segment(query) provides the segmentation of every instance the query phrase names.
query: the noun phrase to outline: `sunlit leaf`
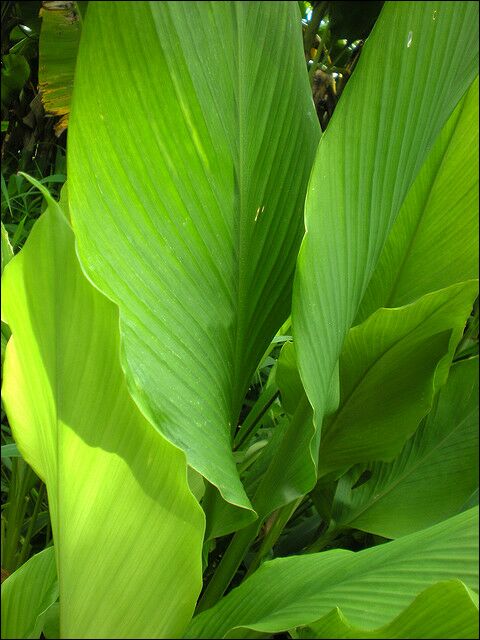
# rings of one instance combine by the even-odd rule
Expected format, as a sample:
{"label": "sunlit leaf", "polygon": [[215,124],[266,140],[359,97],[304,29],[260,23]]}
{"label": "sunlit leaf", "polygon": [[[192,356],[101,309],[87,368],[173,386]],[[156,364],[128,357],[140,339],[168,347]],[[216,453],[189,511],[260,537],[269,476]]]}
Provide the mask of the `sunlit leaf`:
{"label": "sunlit leaf", "polygon": [[[78,58],[69,137],[69,204],[81,261],[95,284],[119,305],[124,365],[133,397],[165,436],[186,452],[188,463],[217,487],[227,501],[248,509],[252,507],[240,482],[231,450],[231,440],[248,385],[263,353],[290,310],[291,285],[296,256],[303,231],[303,204],[307,181],[320,132],[304,68],[298,8],[295,3],[111,2],[89,4]],[[272,55],[272,42],[281,42],[282,55]]]}
{"label": "sunlit leaf", "polygon": [[44,106],[46,111],[57,116],[62,116],[55,126],[55,132],[59,136],[68,124],[75,68],[82,27],[82,17],[77,2],[70,1],[62,2],[42,2],[40,13],[42,23],[39,44],[39,88]]}
{"label": "sunlit leaf", "polygon": [[478,276],[478,76],[465,96],[461,101],[444,127],[411,189],[402,207],[397,220],[391,231],[361,305],[355,322],[360,322],[379,307],[395,307],[405,305],[428,293]]}
{"label": "sunlit leaf", "polygon": [[[381,14],[365,45],[357,67],[344,92],[332,119],[320,143],[306,199],[306,234],[298,259],[292,311],[293,331],[300,372],[308,397],[314,409],[318,445],[320,429],[336,374],[335,369],[345,338],[354,320],[385,243],[409,192],[439,134],[458,103],[478,73],[478,8],[474,3],[432,2],[426,3],[390,2],[385,4]],[[457,47],[452,54],[451,42]]]}
{"label": "sunlit leaf", "polygon": [[186,634],[186,638],[250,638],[250,629],[271,634],[315,622],[338,606],[351,625],[367,630],[374,630],[392,621],[426,588],[442,580],[460,579],[471,589],[478,589],[478,508],[474,508],[430,528],[385,544],[355,553],[339,549],[316,554],[288,557],[266,562],[251,576],[214,606],[194,618]]}
{"label": "sunlit leaf", "polygon": [[97,291],[83,275],[75,253],[74,237],[63,213],[43,188],[50,205],[45,214],[37,221],[22,251],[7,265],[2,282],[2,312],[14,333],[7,346],[4,370],[3,399],[14,437],[21,454],[47,485],[60,588],[60,628],[62,637],[179,637],[191,616],[201,585],[201,550],[203,531],[203,514],[188,488],[185,455],[166,441],[139,411],[128,392],[121,366],[117,308]]}

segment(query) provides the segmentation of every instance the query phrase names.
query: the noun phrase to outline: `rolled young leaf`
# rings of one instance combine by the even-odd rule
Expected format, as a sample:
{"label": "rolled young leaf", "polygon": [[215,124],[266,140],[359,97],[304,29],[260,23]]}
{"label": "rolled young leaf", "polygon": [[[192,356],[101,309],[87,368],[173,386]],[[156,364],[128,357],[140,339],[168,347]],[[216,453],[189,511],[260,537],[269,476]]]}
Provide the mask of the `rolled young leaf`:
{"label": "rolled young leaf", "polygon": [[63,213],[44,189],[50,206],[34,226],[22,251],[6,267],[2,282],[2,313],[14,333],[7,346],[4,368],[3,399],[12,432],[22,455],[47,485],[60,589],[60,636],[74,638],[133,637],[179,637],[191,617],[201,586],[201,552],[204,524],[202,511],[188,488],[185,455],[165,440],[140,412],[130,396],[120,364],[120,344],[117,308],[93,287],[82,272],[75,252],[74,237]]}
{"label": "rolled young leaf", "polygon": [[[243,399],[259,360],[289,311],[294,265],[303,230],[303,206],[306,186],[320,132],[305,71],[297,3],[249,2],[108,2],[89,5],[78,56],[69,135],[69,205],[82,263],[95,284],[120,306],[123,364],[134,399],[167,438],[186,452],[188,463],[217,487],[227,501],[250,510],[250,502],[241,484],[230,447]],[[281,45],[282,55],[272,54]]]}
{"label": "rolled young leaf", "polygon": [[460,579],[471,589],[478,589],[478,507],[422,531],[357,553],[339,549],[316,554],[288,557],[266,562],[251,576],[214,606],[194,618],[186,633],[186,638],[248,638],[251,630],[272,634],[314,622],[338,607],[352,625],[368,630],[373,630],[390,622],[404,610],[423,590],[441,580]]}

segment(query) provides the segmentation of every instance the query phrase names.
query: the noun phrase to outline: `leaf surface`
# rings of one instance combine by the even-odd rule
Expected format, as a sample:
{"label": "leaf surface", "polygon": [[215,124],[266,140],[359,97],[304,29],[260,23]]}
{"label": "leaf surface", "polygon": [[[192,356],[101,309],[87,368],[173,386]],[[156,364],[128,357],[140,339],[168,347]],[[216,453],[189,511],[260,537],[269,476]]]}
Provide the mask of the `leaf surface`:
{"label": "leaf surface", "polygon": [[478,276],[478,75],[466,95],[460,102],[444,127],[408,194],[396,222],[393,226],[363,300],[355,322],[360,322],[380,307],[397,307],[410,303],[428,293]]}
{"label": "leaf surface", "polygon": [[470,589],[478,589],[478,508],[474,508],[423,531],[357,553],[339,549],[316,554],[288,557],[266,562],[249,578],[210,609],[196,616],[187,630],[186,638],[249,638],[249,629],[266,633],[275,633],[314,622],[338,607],[352,625],[368,630],[372,630],[389,623],[414,601],[416,596],[439,581],[459,579]]}
{"label": "leaf surface", "polygon": [[201,550],[204,524],[201,510],[188,488],[185,455],[165,440],[141,414],[129,394],[121,366],[117,308],[94,288],[82,272],[75,253],[73,234],[60,208],[43,190],[50,204],[45,214],[37,221],[22,251],[8,264],[3,276],[2,312],[14,334],[8,343],[4,367],[3,400],[16,443],[22,455],[47,485],[60,588],[60,628],[62,637],[85,638],[122,637],[179,637],[191,616],[201,585]]}
{"label": "leaf surface", "polygon": [[381,628],[371,631],[352,626],[338,608],[310,627],[298,629],[296,637],[303,638],[332,639],[330,638],[377,640],[392,639],[411,640],[436,638],[441,639],[478,639],[478,596],[459,581],[447,581],[433,585],[424,591],[394,620]]}
{"label": "leaf surface", "polygon": [[328,408],[330,391],[335,385],[335,370],[345,338],[354,320],[387,238],[409,192],[438,136],[458,103],[478,74],[478,7],[472,3],[436,2],[422,3],[390,2],[385,5],[366,43],[357,67],[344,92],[329,126],[321,140],[311,177],[306,202],[306,234],[298,257],[292,309],[293,332],[301,377],[314,410],[318,444],[322,419]]}
{"label": "leaf surface", "polygon": [[75,67],[82,28],[82,18],[77,1],[60,2],[43,2],[40,11],[42,22],[39,44],[39,89],[46,112],[62,117],[55,125],[55,131],[58,137],[67,128],[73,87]]}
{"label": "leaf surface", "polygon": [[[333,509],[337,527],[349,526],[392,538],[408,534],[431,525],[456,513],[473,493],[478,483],[478,358],[458,362],[453,365],[446,386],[441,390],[434,407],[418,430],[405,445],[399,456],[389,463],[376,462],[368,465],[367,469],[371,475],[367,482],[356,488],[344,492],[343,487],[338,492],[343,498],[335,500]],[[340,483],[352,485],[359,472],[359,467],[340,480]]]}
{"label": "leaf surface", "polygon": [[348,467],[359,462],[391,459],[399,453],[404,443],[414,432],[432,405],[435,391],[449,365],[453,354],[450,345],[458,342],[477,294],[477,281],[468,281],[424,296],[412,304],[393,309],[379,309],[363,323],[351,329],[346,338],[340,359],[341,398],[339,410],[325,421],[320,448],[319,471],[322,475],[343,467]]}
{"label": "leaf surface", "polygon": [[[250,380],[273,336],[289,313],[294,265],[303,230],[303,207],[306,185],[320,132],[304,67],[297,3],[111,2],[89,6],[78,58],[69,137],[69,204],[81,260],[94,283],[120,306],[123,363],[132,394],[145,413],[169,440],[185,451],[189,464],[219,489],[225,500],[250,510],[251,505],[239,479],[231,449],[232,437]],[[271,54],[272,42],[282,42],[282,56]]]}
{"label": "leaf surface", "polygon": [[38,638],[42,629],[38,628],[39,616],[58,599],[58,584],[55,561],[55,551],[53,547],[48,547],[31,558],[4,581],[1,588],[1,603],[2,607],[1,626],[1,637],[7,639]]}

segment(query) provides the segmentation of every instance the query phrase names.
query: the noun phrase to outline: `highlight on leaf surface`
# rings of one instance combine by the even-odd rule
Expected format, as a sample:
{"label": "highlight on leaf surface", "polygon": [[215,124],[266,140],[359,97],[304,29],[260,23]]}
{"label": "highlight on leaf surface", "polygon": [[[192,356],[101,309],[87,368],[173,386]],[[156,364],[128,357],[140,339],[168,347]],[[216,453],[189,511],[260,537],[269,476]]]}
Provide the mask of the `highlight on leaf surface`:
{"label": "highlight on leaf surface", "polygon": [[[298,9],[295,3],[115,2],[90,4],[79,50],[69,136],[69,208],[83,266],[96,285],[119,306],[122,340],[122,361],[132,396],[161,432],[186,453],[188,463],[216,487],[227,502],[251,511],[252,507],[239,478],[230,445],[246,391],[260,359],[289,311],[295,260],[303,232],[303,202],[320,130],[305,72]],[[272,41],[282,42],[282,56],[264,55]],[[185,41],[196,56],[185,56]],[[118,83],[116,69],[122,69],[122,83]]]}
{"label": "highlight on leaf surface", "polygon": [[[2,316],[8,323],[13,334],[7,345],[4,367],[3,401],[19,451],[47,486],[60,590],[60,637],[179,637],[190,619],[201,584],[201,547],[205,519],[188,487],[185,455],[164,439],[144,417],[130,397],[120,363],[120,341],[117,308],[89,283],[81,269],[75,252],[74,237],[63,213],[46,191],[49,207],[36,223],[22,251],[7,265],[2,280]],[[146,588],[146,577],[154,572],[157,578]]]}

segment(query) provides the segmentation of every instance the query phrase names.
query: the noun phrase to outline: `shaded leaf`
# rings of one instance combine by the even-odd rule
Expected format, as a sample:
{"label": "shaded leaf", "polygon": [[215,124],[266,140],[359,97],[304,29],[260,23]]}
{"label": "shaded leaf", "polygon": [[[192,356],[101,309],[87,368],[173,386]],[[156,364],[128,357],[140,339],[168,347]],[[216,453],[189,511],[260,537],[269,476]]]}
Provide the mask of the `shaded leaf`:
{"label": "shaded leaf", "polygon": [[[335,527],[349,526],[392,538],[407,534],[426,527],[457,513],[478,485],[478,358],[458,362],[453,365],[446,386],[441,390],[434,407],[416,433],[405,445],[399,456],[391,463],[373,463],[366,468],[370,473],[370,479],[359,487],[346,492],[341,488],[342,501],[334,501]],[[350,474],[340,480],[342,484],[351,484],[360,469],[354,468]]]}
{"label": "shaded leaf", "polygon": [[347,336],[340,360],[341,401],[338,411],[325,421],[320,448],[319,471],[322,475],[343,467],[348,467],[359,462],[391,459],[399,453],[404,443],[417,428],[420,421],[431,408],[436,388],[442,382],[453,355],[452,342],[455,347],[460,337],[477,293],[477,281],[469,281],[429,294],[409,305],[394,309],[379,309],[363,323],[351,329]]}

